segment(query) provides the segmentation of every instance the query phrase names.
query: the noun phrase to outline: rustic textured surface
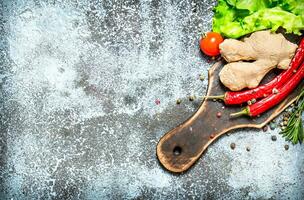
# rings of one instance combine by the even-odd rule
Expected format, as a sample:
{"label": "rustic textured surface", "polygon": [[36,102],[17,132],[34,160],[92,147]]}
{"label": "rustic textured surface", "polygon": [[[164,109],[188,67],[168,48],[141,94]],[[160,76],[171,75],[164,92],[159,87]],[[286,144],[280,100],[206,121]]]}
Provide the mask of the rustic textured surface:
{"label": "rustic textured surface", "polygon": [[[1,86],[0,101],[1,132],[0,147],[0,199],[117,199],[121,198],[178,199],[288,199],[304,199],[304,150],[303,145],[290,146],[288,151],[284,150],[285,141],[278,134],[278,130],[264,132],[257,130],[245,130],[236,132],[217,141],[190,171],[180,176],[173,175],[163,170],[156,159],[155,150],[157,142],[163,134],[190,116],[198,106],[200,102],[189,102],[186,97],[191,94],[202,95],[206,92],[207,80],[200,81],[197,76],[202,73],[207,77],[207,71],[212,63],[206,58],[201,56],[197,46],[200,33],[210,30],[212,11],[215,1],[137,1],[55,0],[44,1],[36,0],[0,0],[0,82]],[[176,98],[182,98],[182,105],[175,105]],[[231,141],[236,143],[235,151],[229,148]],[[277,135],[278,141],[271,141],[270,135]],[[248,153],[247,146],[251,149]]]}

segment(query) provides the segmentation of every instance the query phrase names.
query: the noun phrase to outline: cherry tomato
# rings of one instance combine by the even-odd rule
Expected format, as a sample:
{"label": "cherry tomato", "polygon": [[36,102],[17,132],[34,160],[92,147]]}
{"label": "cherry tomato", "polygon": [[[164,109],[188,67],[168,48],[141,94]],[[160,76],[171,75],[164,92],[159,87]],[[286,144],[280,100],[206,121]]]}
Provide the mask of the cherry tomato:
{"label": "cherry tomato", "polygon": [[200,41],[200,47],[201,51],[205,53],[206,55],[211,56],[216,56],[220,54],[219,46],[223,41],[224,40],[222,36],[218,33],[214,32],[208,32]]}

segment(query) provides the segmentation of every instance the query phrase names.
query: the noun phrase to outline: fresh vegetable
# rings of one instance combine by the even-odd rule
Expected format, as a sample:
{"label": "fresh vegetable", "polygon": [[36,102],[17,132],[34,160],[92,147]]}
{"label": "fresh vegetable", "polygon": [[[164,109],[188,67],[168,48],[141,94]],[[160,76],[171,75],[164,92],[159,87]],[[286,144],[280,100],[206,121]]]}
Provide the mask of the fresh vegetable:
{"label": "fresh vegetable", "polygon": [[256,31],[268,29],[275,31],[280,27],[283,27],[287,33],[293,33],[299,35],[301,30],[304,30],[304,0],[219,0],[218,5],[214,8],[213,27],[213,31],[217,32],[226,37],[231,38],[237,38]]}
{"label": "fresh vegetable", "polygon": [[281,133],[286,139],[287,140],[291,141],[293,144],[297,144],[299,141],[300,143],[304,142],[304,131],[302,121],[302,114],[304,110],[304,89],[302,89],[302,91],[298,97],[297,101],[297,105],[298,105],[294,111],[291,115],[289,119],[286,127]]}
{"label": "fresh vegetable", "polygon": [[216,56],[220,54],[219,46],[223,41],[224,40],[222,36],[218,33],[214,32],[209,32],[205,34],[200,41],[200,48],[202,52],[209,56]]}
{"label": "fresh vegetable", "polygon": [[[220,46],[220,50],[221,54],[228,63],[223,68],[219,74],[221,82],[228,88],[233,91],[238,91],[245,88],[256,88],[265,75],[272,69],[276,67],[282,69],[287,69],[297,48],[297,45],[290,42],[280,33],[276,34],[269,31],[259,31],[254,33],[253,33],[242,41],[234,39],[226,39]],[[242,62],[244,61],[254,61],[252,62]]]}
{"label": "fresh vegetable", "polygon": [[277,89],[277,92],[274,93],[251,105],[249,105],[244,109],[240,112],[231,114],[231,117],[236,117],[242,115],[247,115],[252,117],[257,116],[261,114],[274,106],[279,103],[287,97],[289,93],[291,93],[296,87],[302,81],[304,77],[304,62],[301,66],[291,79],[282,87]]}
{"label": "fresh vegetable", "polygon": [[219,99],[223,100],[226,105],[230,105],[241,104],[250,101],[254,99],[259,99],[267,96],[271,94],[274,87],[275,88],[279,88],[283,86],[292,76],[297,69],[304,60],[304,37],[300,42],[299,46],[290,64],[289,68],[281,73],[281,74],[277,76],[271,81],[265,84],[260,86],[253,89],[242,91],[233,92],[231,91],[227,92],[223,95],[217,96],[209,96],[205,98],[212,99]]}

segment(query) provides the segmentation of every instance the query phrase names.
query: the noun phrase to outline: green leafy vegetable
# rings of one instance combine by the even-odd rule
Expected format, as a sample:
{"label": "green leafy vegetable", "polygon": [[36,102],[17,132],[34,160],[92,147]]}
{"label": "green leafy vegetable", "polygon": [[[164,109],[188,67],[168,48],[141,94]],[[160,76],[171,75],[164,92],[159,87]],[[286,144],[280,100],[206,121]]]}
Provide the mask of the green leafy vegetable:
{"label": "green leafy vegetable", "polygon": [[298,95],[297,104],[298,104],[295,110],[291,115],[288,121],[287,127],[281,132],[286,139],[287,140],[291,141],[293,144],[297,144],[299,141],[300,143],[304,142],[304,131],[302,121],[302,114],[304,110],[304,88],[299,96]]}
{"label": "green leafy vegetable", "polygon": [[283,27],[287,33],[292,33],[300,35],[300,31],[304,29],[304,0],[219,0],[218,5],[214,8],[213,27],[213,31],[220,33],[225,37],[234,38],[238,38],[245,35],[259,30],[270,29],[275,32],[279,27]]}

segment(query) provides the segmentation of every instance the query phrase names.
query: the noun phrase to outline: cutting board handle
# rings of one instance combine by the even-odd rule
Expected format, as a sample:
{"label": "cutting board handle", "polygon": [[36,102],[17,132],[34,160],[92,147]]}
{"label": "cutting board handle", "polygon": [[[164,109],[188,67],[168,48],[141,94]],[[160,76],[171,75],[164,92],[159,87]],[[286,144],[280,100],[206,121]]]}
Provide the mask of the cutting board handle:
{"label": "cutting board handle", "polygon": [[[207,147],[211,143],[218,137],[219,133],[223,134],[224,132],[228,131],[227,126],[225,123],[225,119],[228,120],[225,116],[218,118],[216,114],[221,111],[221,106],[217,108],[213,106],[214,109],[206,109],[209,103],[216,103],[212,102],[204,101],[195,114],[183,123],[167,133],[161,138],[157,146],[157,155],[160,161],[164,167],[170,171],[175,172],[182,172],[188,169],[200,156]],[[215,68],[222,63],[217,63],[209,72],[209,77],[212,77],[215,72],[213,69],[217,69]],[[206,94],[210,95],[210,89],[214,83],[209,78],[209,90]]]}
{"label": "cutting board handle", "polygon": [[189,168],[200,156],[205,149],[216,137],[214,133],[214,127],[215,123],[210,120],[216,120],[211,117],[205,118],[198,112],[182,124],[167,133],[159,142],[157,148],[157,155],[160,161],[164,167],[173,172],[182,172]]}

